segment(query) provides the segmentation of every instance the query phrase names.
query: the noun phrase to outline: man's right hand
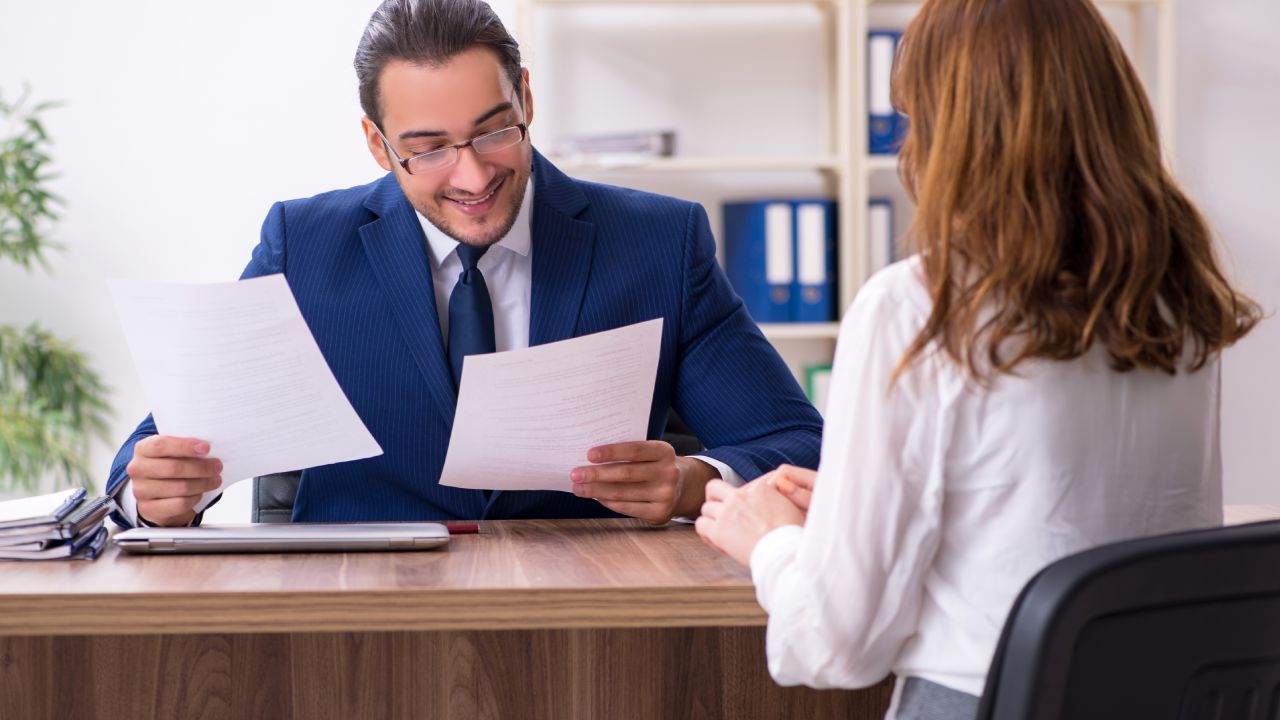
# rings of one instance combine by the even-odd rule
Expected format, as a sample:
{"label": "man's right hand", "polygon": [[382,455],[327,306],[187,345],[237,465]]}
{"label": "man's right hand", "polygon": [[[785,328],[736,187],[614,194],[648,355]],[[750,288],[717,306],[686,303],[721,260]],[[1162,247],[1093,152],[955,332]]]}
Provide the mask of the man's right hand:
{"label": "man's right hand", "polygon": [[139,518],[151,524],[165,526],[185,526],[195,518],[195,507],[204,493],[220,487],[223,465],[219,459],[207,457],[211,446],[204,440],[160,435],[144,438],[135,444],[133,457],[126,467],[126,472],[132,482],[132,491],[136,499]]}

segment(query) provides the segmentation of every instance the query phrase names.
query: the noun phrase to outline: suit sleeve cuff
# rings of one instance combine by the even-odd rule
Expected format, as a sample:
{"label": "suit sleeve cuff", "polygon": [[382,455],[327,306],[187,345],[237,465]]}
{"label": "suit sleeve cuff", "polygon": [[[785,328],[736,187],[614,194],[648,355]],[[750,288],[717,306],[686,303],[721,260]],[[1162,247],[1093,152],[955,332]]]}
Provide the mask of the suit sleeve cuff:
{"label": "suit sleeve cuff", "polygon": [[803,527],[798,525],[785,525],[769,532],[758,541],[750,556],[749,562],[753,583],[756,589],[757,601],[766,612],[770,612],[771,600],[780,592],[785,592],[784,588],[779,587],[780,577],[793,562],[803,535]]}

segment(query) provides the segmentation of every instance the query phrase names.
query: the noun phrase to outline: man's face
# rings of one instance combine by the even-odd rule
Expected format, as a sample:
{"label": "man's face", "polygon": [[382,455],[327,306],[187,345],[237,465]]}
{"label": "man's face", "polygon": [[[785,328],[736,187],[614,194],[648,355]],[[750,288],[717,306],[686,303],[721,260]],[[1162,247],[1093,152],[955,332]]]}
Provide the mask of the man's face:
{"label": "man's face", "polygon": [[[380,89],[383,134],[402,159],[441,148],[532,119],[532,99],[525,82],[524,110],[492,50],[478,46],[452,58],[446,65],[431,67],[393,59],[381,72]],[[479,154],[471,147],[460,149],[456,165],[423,173],[408,174],[387,151],[372,122],[365,117],[364,128],[370,152],[383,168],[392,171],[409,202],[436,226],[461,243],[485,247],[502,239],[515,222],[531,171],[532,145],[527,141],[498,152]]]}

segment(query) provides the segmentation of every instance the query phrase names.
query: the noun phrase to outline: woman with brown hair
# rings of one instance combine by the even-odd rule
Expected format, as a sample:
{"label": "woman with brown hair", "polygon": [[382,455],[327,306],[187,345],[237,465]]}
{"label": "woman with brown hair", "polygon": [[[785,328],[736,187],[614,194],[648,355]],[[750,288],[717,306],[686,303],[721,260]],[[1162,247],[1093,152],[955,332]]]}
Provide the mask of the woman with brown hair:
{"label": "woman with brown hair", "polygon": [[909,235],[917,254],[878,273],[863,286],[841,324],[819,471],[784,468],[741,489],[709,484],[698,530],[709,542],[750,567],[761,604],[769,614],[767,644],[770,672],[779,683],[832,687],[866,687],[893,671],[899,679],[890,718],[972,717],[1001,626],[1018,590],[1042,566],[1080,549],[1133,537],[1222,523],[1219,423],[1220,351],[1248,333],[1260,317],[1258,306],[1231,288],[1218,265],[1207,224],[1166,171],[1151,107],[1117,39],[1089,0],[928,0],[905,33],[894,77],[895,103],[911,118],[899,173],[919,208]]}

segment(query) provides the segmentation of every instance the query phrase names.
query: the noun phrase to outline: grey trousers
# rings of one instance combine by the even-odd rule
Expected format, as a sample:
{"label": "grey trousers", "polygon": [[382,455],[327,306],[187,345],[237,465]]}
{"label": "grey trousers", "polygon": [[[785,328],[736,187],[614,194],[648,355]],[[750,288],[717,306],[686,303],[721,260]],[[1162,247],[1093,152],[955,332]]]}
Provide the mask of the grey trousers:
{"label": "grey trousers", "polygon": [[896,720],[972,720],[976,719],[979,698],[917,677],[907,676],[899,698]]}

